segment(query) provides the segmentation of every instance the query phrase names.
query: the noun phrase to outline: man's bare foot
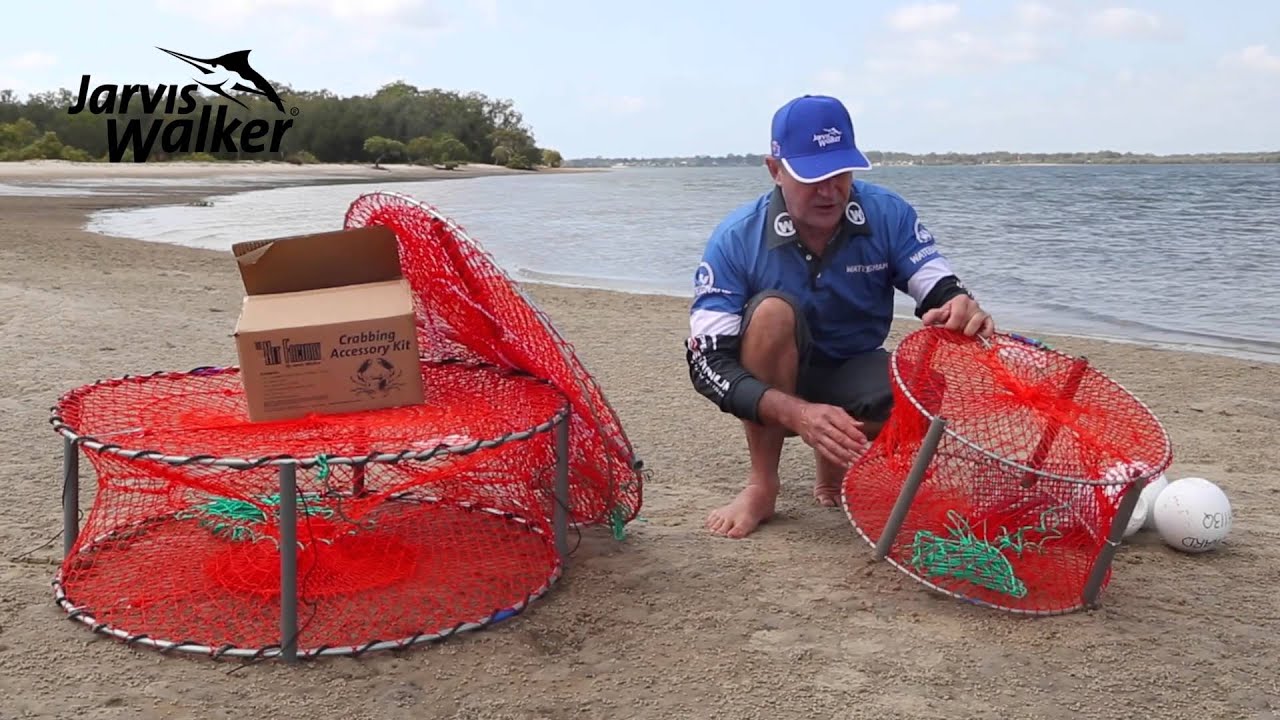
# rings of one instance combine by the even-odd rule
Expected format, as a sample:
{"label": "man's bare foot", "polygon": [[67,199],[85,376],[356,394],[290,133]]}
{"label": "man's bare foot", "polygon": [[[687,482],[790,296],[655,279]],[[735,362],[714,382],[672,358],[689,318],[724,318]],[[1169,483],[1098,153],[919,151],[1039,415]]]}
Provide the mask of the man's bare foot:
{"label": "man's bare foot", "polygon": [[711,512],[706,521],[706,527],[714,534],[736,539],[745,537],[756,529],[758,525],[770,519],[774,511],[778,490],[765,485],[753,483],[746,487],[728,504]]}
{"label": "man's bare foot", "polygon": [[814,497],[819,505],[826,507],[835,507],[839,505],[846,469],[833,464],[820,454],[815,451],[816,459],[816,480],[813,492]]}
{"label": "man's bare foot", "polygon": [[842,490],[841,483],[841,479],[837,478],[833,480],[819,479],[815,485],[813,491],[814,496],[818,503],[825,507],[836,507],[840,502],[840,498]]}

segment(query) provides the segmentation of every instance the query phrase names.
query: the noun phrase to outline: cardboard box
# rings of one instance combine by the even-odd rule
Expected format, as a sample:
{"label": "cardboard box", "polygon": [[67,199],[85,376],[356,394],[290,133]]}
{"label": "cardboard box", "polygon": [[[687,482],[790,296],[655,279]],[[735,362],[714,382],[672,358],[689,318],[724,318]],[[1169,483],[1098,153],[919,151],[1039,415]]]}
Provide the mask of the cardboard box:
{"label": "cardboard box", "polygon": [[412,291],[401,273],[396,237],[389,228],[373,227],[238,243],[232,247],[246,292],[234,334],[250,421],[290,419],[313,413],[341,413],[416,404],[424,401]]}

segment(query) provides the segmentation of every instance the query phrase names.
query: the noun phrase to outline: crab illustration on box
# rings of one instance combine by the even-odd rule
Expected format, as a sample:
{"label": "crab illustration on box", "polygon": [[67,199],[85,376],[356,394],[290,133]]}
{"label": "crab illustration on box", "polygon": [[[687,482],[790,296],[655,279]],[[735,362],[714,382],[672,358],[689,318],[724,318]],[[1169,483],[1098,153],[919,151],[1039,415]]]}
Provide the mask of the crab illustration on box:
{"label": "crab illustration on box", "polygon": [[354,392],[367,395],[383,394],[396,390],[400,385],[401,371],[395,367],[384,357],[365,359],[360,365],[351,379],[355,386]]}

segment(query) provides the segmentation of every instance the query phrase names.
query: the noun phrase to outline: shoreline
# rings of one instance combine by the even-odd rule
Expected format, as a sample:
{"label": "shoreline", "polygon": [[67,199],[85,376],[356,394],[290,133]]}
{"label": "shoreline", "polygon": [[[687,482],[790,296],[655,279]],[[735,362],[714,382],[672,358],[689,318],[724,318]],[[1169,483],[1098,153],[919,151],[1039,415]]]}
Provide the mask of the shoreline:
{"label": "shoreline", "polygon": [[[65,190],[53,196],[117,198],[120,202],[86,211],[78,229],[85,231],[94,213],[201,202],[213,196],[300,186],[418,182],[500,176],[529,176],[609,171],[609,168],[546,168],[535,171],[514,170],[496,165],[473,164],[451,171],[416,165],[393,165],[378,169],[358,164],[327,164],[299,165],[278,161],[175,162],[144,164],[79,163],[57,160],[0,162],[0,189],[6,184]],[[1133,337],[1083,330],[1057,330],[1033,327],[1034,323],[1004,322],[1000,329],[1036,337],[1040,331],[1047,337],[1066,338],[1122,344],[1178,352],[1187,352],[1280,365],[1280,355],[1249,347],[1235,347],[1195,341]],[[520,285],[541,286],[689,300],[686,295],[657,286],[654,282],[582,277],[569,277],[564,280],[521,277],[517,271],[507,271]],[[79,192],[64,183],[80,180],[107,183],[131,180],[176,180],[162,185],[138,186],[111,193]],[[900,309],[895,314],[895,324],[914,322],[916,318]],[[1256,342],[1247,338],[1222,338],[1246,346]],[[89,230],[97,236],[134,240]],[[0,199],[36,196],[40,195],[0,195]],[[532,271],[538,275],[562,275]]]}
{"label": "shoreline", "polygon": [[[1052,330],[1032,323],[1011,323],[1006,320],[997,330],[1001,332],[1010,332],[1036,339],[1054,338],[1101,342],[1175,352],[1183,352],[1280,366],[1280,353],[1268,353],[1248,348],[1237,348],[1187,341],[1145,339],[1079,331]],[[584,282],[569,280],[551,280],[520,277],[518,273],[511,273],[513,279],[523,285],[606,292],[629,295],[667,298],[689,303],[691,296],[676,291],[652,287],[626,287],[627,280],[584,278]],[[911,313],[899,307],[894,314],[895,324],[919,322]],[[1245,344],[1256,341],[1246,338],[1227,338]],[[589,284],[594,280],[599,284]]]}
{"label": "shoreline", "polygon": [[[87,227],[93,213],[200,202],[213,196],[300,186],[418,182],[498,176],[526,176],[609,171],[605,168],[568,168],[519,171],[498,166],[477,164],[449,171],[423,166],[386,166],[387,170],[375,170],[370,166],[338,164],[295,165],[277,161],[178,162],[146,164],[75,163],[63,161],[0,162],[0,188],[16,180],[27,186],[70,188],[59,195],[86,197],[105,196],[90,189],[81,195],[64,183],[80,180],[114,181],[171,179],[178,182],[126,188],[108,195],[122,198],[126,204],[99,208],[87,213],[81,230]],[[1177,331],[1152,331],[1157,337],[1126,336],[1119,328],[1046,327],[1033,320],[1018,322],[1002,321],[1000,329],[1032,336],[1039,332],[1058,337],[1111,342],[1174,351],[1198,353],[1280,365],[1280,354],[1262,348],[1267,343],[1247,338],[1222,337],[1222,344],[1215,344],[1213,338],[1178,337]],[[655,281],[603,278],[510,269],[509,274],[523,285],[595,290],[625,294],[678,298],[687,303],[689,297]],[[915,321],[911,314],[898,307],[894,318],[898,323]],[[154,198],[156,202],[136,203],[127,200],[138,195]],[[1007,308],[997,309],[997,322],[1010,315]],[[177,192],[198,194],[175,200]]]}
{"label": "shoreline", "polygon": [[[217,185],[193,187],[168,185],[153,192],[140,191],[111,195],[83,196],[0,196],[0,218],[17,203],[42,200],[75,208],[73,221],[64,216],[45,221],[61,232],[79,233],[112,242],[169,248],[172,252],[201,254],[207,257],[226,258],[230,255],[223,251],[111,235],[86,229],[92,214],[99,212],[183,204],[203,200],[211,195],[222,195],[247,190],[237,185]],[[1175,343],[1083,333],[1042,331],[1017,325],[1016,329],[1001,328],[1057,347],[1083,342],[1136,348],[1151,352],[1182,354],[1242,363],[1251,368],[1280,364],[1280,358],[1241,356],[1232,353],[1232,349],[1206,345],[1194,348]],[[650,298],[663,302],[687,305],[690,298],[674,291],[657,288],[640,289],[579,284],[569,281],[518,278],[515,272],[507,271],[514,281],[521,286],[555,292],[615,295],[625,297]],[[272,178],[268,184],[251,189],[261,190],[311,184],[363,184],[366,178],[327,174],[333,170],[325,169],[318,177],[302,172],[294,173],[282,168],[289,178]],[[452,172],[418,167],[414,177],[399,177],[390,182],[463,179]],[[888,344],[892,344],[896,336],[914,329],[917,317],[898,311]],[[492,166],[477,166],[466,177],[533,173]],[[384,176],[367,177],[369,183],[390,180]],[[5,180],[4,163],[0,163],[0,183]],[[306,168],[285,163],[271,163],[292,168]],[[596,169],[570,170],[566,172],[596,172]],[[32,161],[71,164],[61,161]],[[231,163],[202,163],[209,166]],[[82,201],[61,203],[70,200]]]}
{"label": "shoreline", "polygon": [[0,184],[11,184],[43,186],[57,183],[95,181],[110,183],[157,180],[242,182],[249,181],[264,188],[314,184],[376,182],[406,182],[511,175],[535,176],[539,175],[604,172],[608,169],[582,168],[541,168],[534,170],[516,170],[491,164],[471,163],[449,170],[420,165],[386,164],[376,168],[369,164],[320,163],[301,165],[280,161],[245,161],[136,163],[76,162],[58,160],[0,161]]}
{"label": "shoreline", "polygon": [[[208,189],[175,186],[117,196],[0,197],[0,388],[0,432],[10,440],[0,459],[0,488],[9,500],[0,512],[0,690],[7,713],[22,718],[280,716],[283,707],[300,716],[524,718],[627,715],[638,720],[717,716],[802,718],[861,717],[1058,717],[1065,707],[1106,707],[1116,717],[1236,717],[1274,706],[1273,679],[1280,671],[1280,639],[1257,630],[1270,621],[1280,579],[1256,569],[1280,565],[1280,521],[1271,510],[1280,491],[1274,430],[1280,419],[1280,390],[1274,367],[1230,358],[1047,335],[1044,339],[1063,352],[1082,356],[1148,405],[1164,425],[1175,448],[1169,479],[1193,475],[1212,479],[1229,494],[1236,520],[1227,544],[1203,556],[1179,554],[1148,530],[1121,543],[1100,609],[1033,621],[939,597],[885,562],[877,562],[842,512],[812,502],[813,453],[798,440],[784,446],[778,514],[752,537],[738,542],[714,538],[702,527],[706,514],[739,491],[749,472],[741,425],[692,391],[684,358],[685,302],[677,298],[528,284],[528,290],[600,385],[649,471],[640,518],[616,541],[606,529],[581,533],[563,579],[521,614],[486,630],[406,651],[321,660],[295,668],[271,662],[242,666],[196,657],[174,657],[93,635],[54,604],[50,583],[60,557],[62,442],[48,425],[50,405],[72,388],[109,377],[235,363],[231,330],[244,293],[230,253],[87,233],[83,219],[98,209],[198,200]],[[81,454],[81,511],[87,516],[97,488],[88,454]],[[891,344],[919,325],[895,322]],[[1152,661],[1166,668],[1153,682]]]}

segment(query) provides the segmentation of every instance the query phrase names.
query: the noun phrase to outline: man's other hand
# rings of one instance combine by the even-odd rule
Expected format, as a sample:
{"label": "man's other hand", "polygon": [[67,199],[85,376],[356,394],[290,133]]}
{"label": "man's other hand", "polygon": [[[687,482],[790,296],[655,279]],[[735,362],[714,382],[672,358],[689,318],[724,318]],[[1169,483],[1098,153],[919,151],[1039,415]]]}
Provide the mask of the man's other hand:
{"label": "man's other hand", "polygon": [[869,442],[861,429],[861,424],[840,407],[825,404],[809,403],[801,409],[795,430],[805,443],[822,453],[828,460],[841,467],[847,468],[863,454]]}
{"label": "man's other hand", "polygon": [[940,307],[928,311],[922,317],[922,323],[927,326],[942,326],[949,330],[960,331],[969,336],[977,335],[988,339],[995,333],[995,325],[993,317],[981,308],[977,301],[967,295],[959,295]]}

